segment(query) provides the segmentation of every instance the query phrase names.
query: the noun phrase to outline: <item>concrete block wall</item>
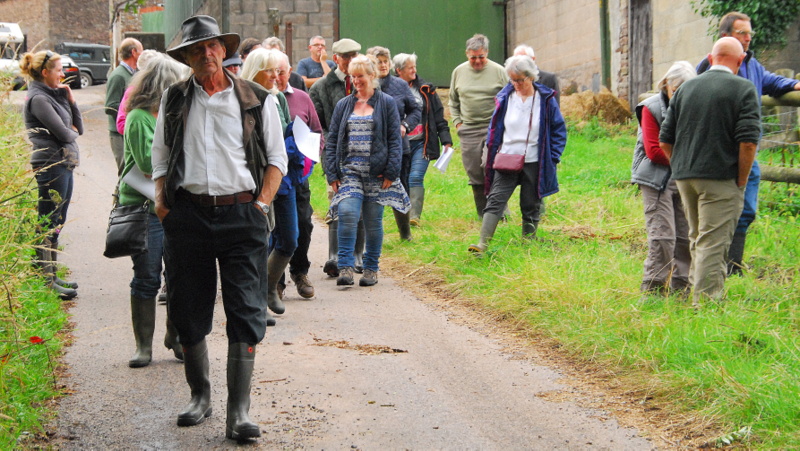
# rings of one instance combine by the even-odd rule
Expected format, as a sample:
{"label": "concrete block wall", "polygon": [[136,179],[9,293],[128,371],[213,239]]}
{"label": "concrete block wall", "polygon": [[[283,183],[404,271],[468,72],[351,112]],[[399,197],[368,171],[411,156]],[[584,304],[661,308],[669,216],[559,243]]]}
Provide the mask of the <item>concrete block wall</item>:
{"label": "concrete block wall", "polygon": [[334,39],[334,25],[338,19],[335,15],[337,2],[333,0],[230,0],[230,31],[240,34],[242,38],[253,37],[261,39],[274,35],[267,12],[269,8],[278,8],[280,15],[280,24],[278,36],[286,43],[286,23],[291,21],[293,30],[292,37],[292,54],[290,58],[293,64],[303,58],[309,56],[307,46],[311,37],[320,35],[326,38],[329,53]]}
{"label": "concrete block wall", "polygon": [[533,47],[536,53],[537,64],[544,70],[557,73],[560,79],[562,90],[567,91],[570,86],[577,91],[591,89],[601,73],[601,65],[599,23],[599,9],[595,0],[513,0],[508,3],[508,36],[509,54],[517,44],[525,43]]}

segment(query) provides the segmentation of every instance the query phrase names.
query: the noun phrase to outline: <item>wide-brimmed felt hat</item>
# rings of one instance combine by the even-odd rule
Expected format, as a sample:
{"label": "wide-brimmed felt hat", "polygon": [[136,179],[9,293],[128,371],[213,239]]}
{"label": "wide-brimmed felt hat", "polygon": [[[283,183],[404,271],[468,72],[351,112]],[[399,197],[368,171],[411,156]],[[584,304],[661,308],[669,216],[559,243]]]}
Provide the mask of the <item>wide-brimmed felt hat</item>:
{"label": "wide-brimmed felt hat", "polygon": [[187,64],[182,55],[184,49],[196,43],[208,40],[214,38],[219,38],[223,40],[226,50],[226,56],[235,54],[240,42],[239,34],[233,33],[222,34],[215,19],[209,16],[203,15],[199,15],[188,18],[184,21],[181,27],[182,37],[182,42],[176,46],[167,50],[167,54],[183,64]]}

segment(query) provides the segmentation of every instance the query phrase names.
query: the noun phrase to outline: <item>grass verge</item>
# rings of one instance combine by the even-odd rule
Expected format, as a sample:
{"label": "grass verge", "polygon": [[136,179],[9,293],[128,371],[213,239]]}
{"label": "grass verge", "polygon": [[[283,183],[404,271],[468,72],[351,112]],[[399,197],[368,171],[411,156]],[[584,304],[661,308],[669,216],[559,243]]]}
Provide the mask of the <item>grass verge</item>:
{"label": "grass verge", "polygon": [[[384,257],[401,261],[410,268],[426,267],[426,277],[463,300],[482,306],[534,335],[555,340],[567,354],[600,367],[639,396],[654,410],[662,410],[675,418],[682,445],[724,444],[726,440],[761,448],[796,448],[800,446],[800,310],[798,301],[800,257],[800,211],[763,207],[748,236],[745,258],[749,268],[745,275],[726,281],[726,301],[695,308],[675,298],[643,298],[638,290],[646,248],[641,196],[628,180],[636,130],[631,127],[608,127],[595,121],[569,128],[569,140],[559,170],[561,192],[546,199],[546,213],[540,226],[539,241],[522,241],[517,192],[510,201],[512,218],[500,225],[487,254],[481,259],[467,253],[467,246],[478,239],[480,226],[458,153],[444,175],[431,167],[426,177],[426,198],[422,228],[415,228],[413,243],[400,242],[390,210],[385,215]],[[794,195],[793,189],[763,182],[761,205],[775,205]],[[312,178],[312,204],[321,217],[327,207],[324,177],[318,167]]]}
{"label": "grass verge", "polygon": [[59,396],[61,389],[57,381],[58,359],[62,345],[60,333],[65,326],[67,315],[58,297],[44,286],[41,279],[33,270],[31,265],[32,245],[36,240],[35,182],[28,166],[29,146],[25,141],[21,117],[14,107],[0,101],[0,154],[4,167],[0,174],[0,242],[0,347],[0,449],[35,448],[37,440],[44,437],[46,423],[53,414],[47,403]]}

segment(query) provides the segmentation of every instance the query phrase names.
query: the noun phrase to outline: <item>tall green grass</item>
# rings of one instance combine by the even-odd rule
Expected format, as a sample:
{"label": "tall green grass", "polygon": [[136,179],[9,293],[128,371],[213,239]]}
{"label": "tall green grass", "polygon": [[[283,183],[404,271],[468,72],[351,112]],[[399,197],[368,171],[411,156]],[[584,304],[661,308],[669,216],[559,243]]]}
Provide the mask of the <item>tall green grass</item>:
{"label": "tall green grass", "polygon": [[33,271],[31,264],[32,246],[36,241],[35,182],[27,164],[31,149],[24,139],[22,118],[12,106],[0,102],[0,158],[3,162],[3,169],[0,173],[0,268],[0,449],[27,448],[36,446],[36,441],[44,437],[46,421],[53,415],[48,403],[60,394],[56,378],[57,362],[62,344],[59,334],[66,324],[66,314],[60,301],[54,293],[45,288],[40,276]]}
{"label": "tall green grass", "polygon": [[[556,339],[567,353],[597,363],[659,406],[715,425],[717,430],[728,433],[751,427],[751,436],[738,438],[755,447],[800,448],[800,304],[797,299],[800,286],[800,227],[796,213],[763,208],[748,237],[745,259],[749,267],[744,276],[726,280],[726,301],[696,308],[676,298],[643,298],[639,292],[646,246],[641,196],[629,182],[635,130],[632,126],[608,127],[593,121],[580,127],[570,126],[568,144],[559,167],[560,192],[546,199],[546,212],[539,230],[540,240],[530,242],[522,239],[517,193],[510,199],[512,218],[500,225],[485,257],[477,258],[466,251],[469,244],[477,240],[480,226],[458,153],[444,175],[431,167],[426,177],[426,200],[422,228],[415,228],[413,243],[400,242],[391,212],[385,213],[384,257],[398,259],[411,267],[425,266],[432,278],[465,300],[484,306],[538,335]],[[312,179],[314,210],[324,212],[327,207],[321,170]],[[764,181],[762,206],[788,194]],[[702,436],[696,444],[716,438]]]}

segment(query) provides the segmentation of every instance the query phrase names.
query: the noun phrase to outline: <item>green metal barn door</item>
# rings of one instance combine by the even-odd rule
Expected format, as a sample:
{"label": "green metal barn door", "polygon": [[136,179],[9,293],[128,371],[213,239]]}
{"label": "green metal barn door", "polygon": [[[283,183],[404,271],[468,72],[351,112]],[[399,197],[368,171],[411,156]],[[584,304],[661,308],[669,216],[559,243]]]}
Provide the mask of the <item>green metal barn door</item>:
{"label": "green metal barn door", "polygon": [[476,33],[484,34],[490,38],[490,60],[503,64],[505,57],[505,23],[504,2],[488,0],[401,0],[339,0],[339,37],[354,39],[362,45],[362,54],[370,47],[378,45],[389,48],[393,56],[398,53],[416,53],[418,57],[417,69],[420,76],[438,86],[449,86],[451,71],[458,65],[466,61],[465,41]]}

